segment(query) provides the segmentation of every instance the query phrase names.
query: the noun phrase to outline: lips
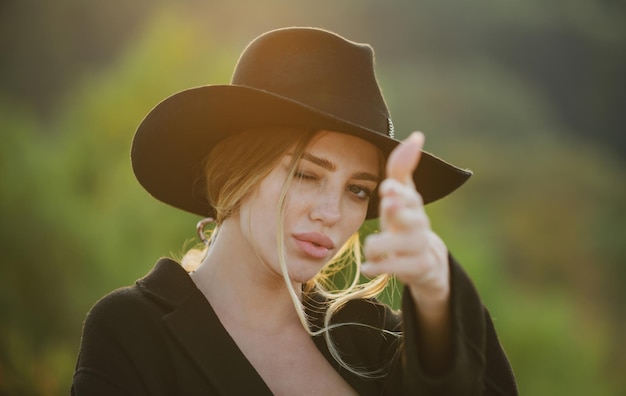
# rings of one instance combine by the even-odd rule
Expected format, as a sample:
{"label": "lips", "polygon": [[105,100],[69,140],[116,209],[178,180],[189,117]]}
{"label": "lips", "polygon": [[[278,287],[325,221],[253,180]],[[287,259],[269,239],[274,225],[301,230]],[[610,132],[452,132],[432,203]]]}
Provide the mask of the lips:
{"label": "lips", "polygon": [[334,248],[334,244],[330,238],[322,234],[314,232],[307,233],[295,234],[294,237],[299,248],[307,255],[313,258],[319,259],[326,258]]}

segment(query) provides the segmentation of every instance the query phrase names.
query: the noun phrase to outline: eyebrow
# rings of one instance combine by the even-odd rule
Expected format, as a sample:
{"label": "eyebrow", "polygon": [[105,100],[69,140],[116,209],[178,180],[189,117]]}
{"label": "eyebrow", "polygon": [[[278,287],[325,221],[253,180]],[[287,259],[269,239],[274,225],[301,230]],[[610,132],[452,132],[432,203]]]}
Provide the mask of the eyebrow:
{"label": "eyebrow", "polygon": [[[315,156],[307,152],[303,152],[302,158],[319,166],[327,170],[332,171],[336,171],[336,166],[330,161],[324,158],[319,157]],[[368,172],[358,172],[353,175],[355,179],[371,181],[378,183],[380,182],[380,177],[375,175]]]}

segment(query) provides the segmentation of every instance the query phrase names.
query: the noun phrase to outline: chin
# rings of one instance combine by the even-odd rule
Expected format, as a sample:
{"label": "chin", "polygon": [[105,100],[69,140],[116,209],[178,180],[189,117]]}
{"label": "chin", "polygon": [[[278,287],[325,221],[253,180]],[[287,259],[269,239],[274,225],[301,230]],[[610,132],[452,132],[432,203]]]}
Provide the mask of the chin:
{"label": "chin", "polygon": [[303,284],[315,278],[319,273],[323,267],[319,267],[321,268],[316,268],[313,272],[310,268],[308,269],[303,269],[299,271],[290,271],[289,276],[291,281]]}
{"label": "chin", "polygon": [[311,260],[310,258],[297,255],[292,255],[288,254],[286,258],[288,268],[289,278],[292,282],[300,283],[303,284],[315,278],[329,262],[329,260]]}
{"label": "chin", "polygon": [[290,280],[293,282],[297,283],[304,284],[313,279],[314,279],[317,274],[317,273],[313,274],[290,274]]}

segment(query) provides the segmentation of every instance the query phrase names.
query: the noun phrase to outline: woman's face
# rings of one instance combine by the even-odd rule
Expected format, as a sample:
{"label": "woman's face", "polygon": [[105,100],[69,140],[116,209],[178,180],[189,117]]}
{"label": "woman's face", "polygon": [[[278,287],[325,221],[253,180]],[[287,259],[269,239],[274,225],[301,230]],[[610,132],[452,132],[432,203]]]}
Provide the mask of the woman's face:
{"label": "woman's face", "polygon": [[[291,281],[303,283],[313,278],[338,251],[351,235],[356,232],[366,217],[369,199],[374,192],[381,178],[379,167],[379,153],[374,145],[359,138],[335,132],[322,131],[314,137],[296,167],[295,175],[286,196],[284,210],[284,245]],[[283,186],[288,176],[292,156],[288,153],[262,182],[254,192],[242,202],[239,215],[240,226],[248,244],[269,270],[281,276],[276,239],[277,232],[276,215]]]}

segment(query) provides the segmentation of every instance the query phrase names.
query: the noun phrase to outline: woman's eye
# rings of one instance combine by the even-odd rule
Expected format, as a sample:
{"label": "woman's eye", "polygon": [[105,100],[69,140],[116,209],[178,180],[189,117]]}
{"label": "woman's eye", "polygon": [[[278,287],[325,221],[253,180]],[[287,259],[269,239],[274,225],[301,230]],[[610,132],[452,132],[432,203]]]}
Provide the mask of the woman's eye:
{"label": "woman's eye", "polygon": [[296,179],[305,180],[315,180],[318,178],[313,174],[301,171],[296,171],[294,175],[294,176]]}
{"label": "woman's eye", "polygon": [[362,186],[356,185],[352,185],[348,187],[348,190],[352,193],[358,198],[363,200],[367,200],[371,197],[372,191],[368,188]]}

